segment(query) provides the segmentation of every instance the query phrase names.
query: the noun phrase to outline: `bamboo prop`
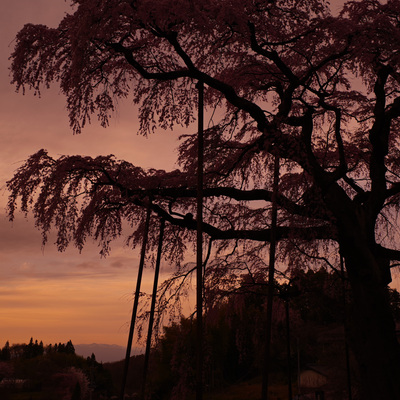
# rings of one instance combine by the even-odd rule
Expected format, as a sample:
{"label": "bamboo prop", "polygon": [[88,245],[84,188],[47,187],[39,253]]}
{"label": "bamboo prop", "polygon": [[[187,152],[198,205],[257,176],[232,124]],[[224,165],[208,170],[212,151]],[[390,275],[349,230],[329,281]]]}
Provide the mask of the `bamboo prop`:
{"label": "bamboo prop", "polygon": [[350,354],[348,341],[347,322],[347,313],[346,290],[345,271],[344,264],[344,260],[343,256],[339,250],[340,261],[340,265],[342,284],[342,299],[343,303],[344,317],[343,321],[345,329],[345,354],[346,362],[347,382],[348,400],[352,400],[352,380],[351,375]]}
{"label": "bamboo prop", "polygon": [[165,224],[165,220],[166,219],[162,218],[160,224],[160,230],[158,247],[154,278],[152,297],[150,313],[146,346],[144,365],[143,374],[142,386],[141,399],[145,400],[146,383],[151,347],[152,331],[153,327],[155,310],[156,301],[159,275],[161,258]]}
{"label": "bamboo prop", "polygon": [[291,400],[293,397],[292,383],[291,362],[291,356],[290,335],[290,325],[289,304],[289,299],[290,297],[288,293],[288,296],[285,302],[285,306],[286,328],[286,340],[287,354],[288,384],[288,399]]}
{"label": "bamboo prop", "polygon": [[276,242],[277,214],[277,196],[279,180],[279,156],[275,154],[274,165],[274,174],[272,198],[271,223],[271,237],[270,242],[269,265],[268,283],[267,302],[266,329],[266,340],[264,354],[264,364],[262,380],[262,391],[261,400],[268,400],[268,387],[269,381],[270,359],[270,353],[272,330],[272,313],[273,309],[274,287],[275,264]]}
{"label": "bamboo prop", "polygon": [[202,239],[203,209],[203,179],[204,157],[204,84],[200,80],[197,84],[198,94],[198,157],[197,180],[197,217],[196,260],[196,304],[197,324],[196,331],[197,335],[196,358],[196,400],[202,400],[203,396],[203,314],[203,284]]}
{"label": "bamboo prop", "polygon": [[149,202],[147,210],[145,225],[145,230],[144,230],[140,261],[139,266],[133,307],[128,340],[124,367],[122,383],[121,387],[120,400],[124,400],[125,389],[129,367],[130,358],[131,350],[136,318],[139,300],[141,284],[145,258],[148,236],[150,220],[151,212],[151,207]]}

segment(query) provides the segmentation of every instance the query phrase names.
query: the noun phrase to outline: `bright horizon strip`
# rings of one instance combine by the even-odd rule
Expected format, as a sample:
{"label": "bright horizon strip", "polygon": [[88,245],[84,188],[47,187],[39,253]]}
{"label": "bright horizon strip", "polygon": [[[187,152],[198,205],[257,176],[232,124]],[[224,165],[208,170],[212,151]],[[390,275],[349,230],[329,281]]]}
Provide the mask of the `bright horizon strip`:
{"label": "bright horizon strip", "polygon": [[[108,271],[116,269],[108,265],[114,260],[111,256],[108,260],[99,260],[99,266],[94,265],[90,271],[84,271],[84,275],[77,271],[73,271],[63,276],[45,277],[42,273],[49,268],[44,265],[39,266],[34,263],[23,267],[13,280],[0,284],[0,318],[2,325],[0,336],[0,347],[8,340],[11,343],[27,343],[31,337],[48,344],[72,340],[74,344],[89,343],[100,343],[124,345],[126,341],[127,329],[127,324],[132,297],[132,288],[135,270],[135,258],[126,257],[125,264],[132,264],[121,267],[113,274]],[[57,257],[52,257],[53,268],[63,269],[62,264],[57,266]]]}

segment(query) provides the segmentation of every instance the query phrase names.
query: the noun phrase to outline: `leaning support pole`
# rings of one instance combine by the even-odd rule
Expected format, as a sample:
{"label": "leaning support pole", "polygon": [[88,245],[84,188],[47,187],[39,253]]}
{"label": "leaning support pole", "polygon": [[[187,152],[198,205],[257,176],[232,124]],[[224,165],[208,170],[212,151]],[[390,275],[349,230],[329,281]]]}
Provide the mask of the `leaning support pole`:
{"label": "leaning support pole", "polygon": [[146,385],[149,360],[151,348],[152,332],[154,320],[155,309],[157,293],[159,273],[160,269],[160,265],[162,252],[163,239],[164,235],[165,221],[162,217],[160,224],[160,230],[156,262],[154,278],[152,297],[149,321],[147,338],[144,364],[141,396],[141,400],[144,400],[145,396]]}
{"label": "leaning support pole", "polygon": [[199,96],[198,99],[198,157],[197,180],[197,229],[196,252],[196,267],[197,271],[196,278],[196,313],[197,317],[196,340],[196,400],[202,400],[203,396],[203,310],[203,276],[202,247],[202,234],[203,212],[203,174],[204,152],[204,121],[204,86],[203,82],[199,81],[197,87]]}
{"label": "leaning support pole", "polygon": [[350,353],[348,341],[347,322],[347,311],[346,288],[345,271],[344,264],[344,260],[343,256],[340,251],[340,264],[342,284],[342,295],[344,315],[343,321],[345,329],[345,354],[346,362],[347,380],[348,400],[352,400],[352,383],[351,374],[350,357]]}
{"label": "leaning support pole", "polygon": [[277,212],[277,197],[279,178],[279,157],[275,154],[274,167],[274,174],[272,198],[271,223],[270,251],[269,258],[268,290],[267,295],[267,304],[266,327],[266,339],[264,353],[264,366],[262,376],[262,393],[261,400],[268,400],[269,371],[270,369],[270,351],[272,331],[272,313],[273,309],[274,287],[275,262],[276,242]]}
{"label": "leaning support pole", "polygon": [[151,212],[150,202],[147,211],[145,225],[145,230],[144,230],[140,261],[139,266],[135,294],[129,334],[126,352],[125,362],[124,366],[122,382],[120,396],[120,400],[124,400],[126,382],[129,368],[129,364],[133,337],[138,306],[140,293],[141,283],[144,265],[146,249],[148,237],[149,228]]}
{"label": "leaning support pole", "polygon": [[287,370],[288,384],[288,399],[290,400],[293,398],[292,383],[291,362],[291,356],[290,335],[290,326],[289,305],[289,293],[285,301],[285,306],[286,328],[286,335],[287,357],[287,366],[288,372]]}

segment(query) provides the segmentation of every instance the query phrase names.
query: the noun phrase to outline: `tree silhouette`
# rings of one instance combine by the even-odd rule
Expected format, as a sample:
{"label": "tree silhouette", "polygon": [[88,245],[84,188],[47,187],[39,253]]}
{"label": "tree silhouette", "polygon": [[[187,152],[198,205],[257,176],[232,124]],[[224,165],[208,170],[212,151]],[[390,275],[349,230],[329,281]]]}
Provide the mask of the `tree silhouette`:
{"label": "tree silhouette", "polygon": [[42,340],[39,344],[37,340],[36,339],[34,343],[32,336],[29,343],[30,344],[24,346],[23,350],[24,358],[28,359],[30,358],[34,358],[38,356],[43,355],[44,351],[44,346]]}
{"label": "tree silhouette", "polygon": [[11,357],[10,346],[9,341],[7,341],[4,346],[1,350],[0,355],[0,360],[5,361],[9,361]]}
{"label": "tree silhouette", "polygon": [[[193,122],[197,99],[196,82],[205,84],[204,102],[215,118],[222,116],[204,132],[204,214],[203,231],[220,251],[253,261],[265,258],[265,243],[270,242],[273,154],[281,159],[281,174],[277,197],[278,225],[276,232],[279,256],[292,264],[307,256],[338,257],[338,247],[343,255],[352,293],[352,347],[359,364],[364,399],[395,399],[400,397],[400,354],[387,292],[391,267],[400,259],[396,227],[400,191],[398,146],[400,105],[398,1],[361,0],[347,3],[338,17],[334,17],[323,0],[283,1],[225,0],[217,1],[161,0],[157,2],[145,0],[75,0],[73,13],[65,17],[57,28],[28,24],[19,32],[12,58],[13,83],[20,89],[31,88],[36,92],[57,81],[66,97],[72,130],[79,132],[95,113],[105,127],[118,98],[132,97],[139,106],[140,133],[149,134],[157,128],[188,127]],[[122,219],[128,220],[135,229],[129,240],[135,245],[143,231],[141,221],[149,196],[153,213],[167,221],[164,256],[179,264],[187,245],[194,242],[196,185],[195,178],[197,137],[189,134],[182,138],[178,159],[182,169],[170,172],[143,169],[110,156],[93,158],[79,156],[52,158],[43,150],[31,156],[8,183],[10,191],[9,212],[12,219],[20,197],[22,210],[27,212],[31,204],[45,243],[50,228],[54,225],[58,231],[57,246],[62,251],[71,241],[81,249],[90,234],[99,240],[104,254],[109,251],[111,240],[122,233]],[[157,234],[153,229],[150,242],[155,247]],[[178,274],[184,276],[186,272],[178,267]]]}

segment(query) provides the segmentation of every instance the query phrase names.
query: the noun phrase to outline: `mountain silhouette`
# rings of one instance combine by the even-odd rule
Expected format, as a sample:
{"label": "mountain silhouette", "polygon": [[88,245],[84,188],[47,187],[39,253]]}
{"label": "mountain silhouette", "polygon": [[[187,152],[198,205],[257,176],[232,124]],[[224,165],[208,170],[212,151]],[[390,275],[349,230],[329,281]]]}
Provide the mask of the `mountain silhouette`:
{"label": "mountain silhouette", "polygon": [[[119,361],[125,358],[126,348],[122,346],[111,344],[101,344],[94,343],[90,344],[80,344],[74,345],[76,354],[85,357],[90,357],[93,353],[95,356],[97,361],[105,363]],[[131,354],[131,355],[135,355],[143,353],[143,349],[139,348],[133,348]]]}

